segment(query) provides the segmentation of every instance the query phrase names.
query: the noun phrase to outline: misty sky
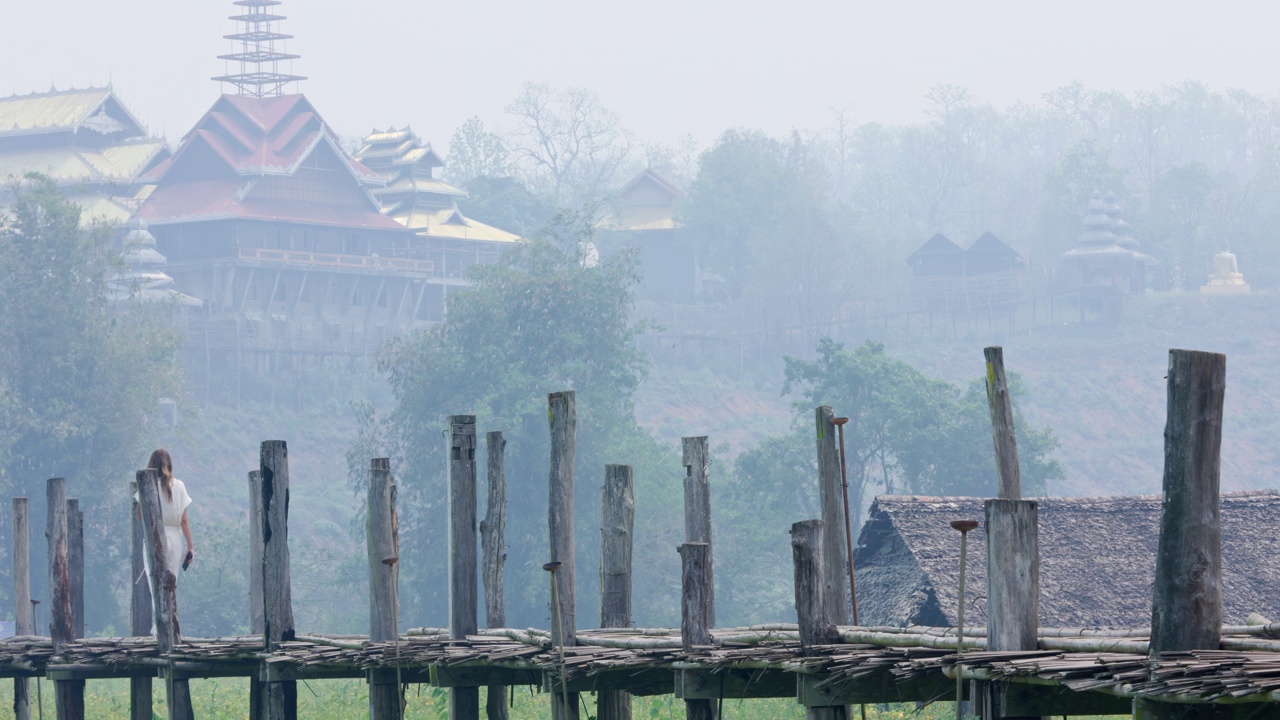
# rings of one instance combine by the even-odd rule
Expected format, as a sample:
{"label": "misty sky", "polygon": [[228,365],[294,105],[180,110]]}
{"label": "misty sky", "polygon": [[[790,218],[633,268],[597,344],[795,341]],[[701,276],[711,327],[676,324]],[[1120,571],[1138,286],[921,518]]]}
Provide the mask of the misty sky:
{"label": "misty sky", "polygon": [[[292,69],[311,78],[301,86],[334,128],[346,136],[406,123],[443,150],[456,126],[471,115],[500,122],[503,109],[526,79],[593,88],[641,141],[670,141],[690,132],[704,145],[725,128],[747,126],[777,134],[832,125],[832,108],[848,107],[854,119],[895,122],[919,118],[927,88],[943,82],[968,87],[976,97],[1004,106],[1020,100],[1035,102],[1043,92],[1077,79],[1091,89],[1143,90],[1188,79],[1270,95],[1276,93],[1280,2],[990,0],[757,2],[753,0],[452,0],[286,0],[284,31],[297,36],[288,49],[305,55]],[[213,101],[220,89],[208,78],[225,70],[215,56],[231,49],[221,35],[234,31],[229,0],[8,0],[0,6],[0,94],[112,82],[151,129],[176,141]]]}

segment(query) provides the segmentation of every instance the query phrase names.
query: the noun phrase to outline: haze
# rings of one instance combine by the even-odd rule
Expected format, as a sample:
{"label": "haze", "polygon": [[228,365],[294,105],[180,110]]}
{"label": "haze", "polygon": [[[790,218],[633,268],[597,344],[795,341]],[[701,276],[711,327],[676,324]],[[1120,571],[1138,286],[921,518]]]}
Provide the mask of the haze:
{"label": "haze", "polygon": [[[831,126],[833,108],[849,108],[857,121],[903,122],[919,117],[928,87],[955,84],[998,106],[1036,101],[1042,93],[1075,80],[1094,90],[1145,90],[1189,79],[1266,94],[1274,93],[1275,29],[1280,23],[1280,6],[1266,2],[919,2],[857,3],[801,1],[783,4],[736,0],[613,2],[575,0],[430,3],[402,0],[360,3],[315,0],[287,3],[283,31],[297,36],[288,48],[303,55],[293,70],[310,78],[301,87],[344,136],[405,123],[443,148],[455,128],[472,114],[495,120],[526,80],[593,89],[642,141],[668,142],[690,133],[704,146],[728,127],[755,127],[772,134]],[[175,140],[207,109],[218,88],[208,78],[224,70],[216,55],[228,51],[229,5],[223,0],[124,0],[108,3],[53,1],[7,3],[0,34],[0,95],[111,82],[154,131]]]}

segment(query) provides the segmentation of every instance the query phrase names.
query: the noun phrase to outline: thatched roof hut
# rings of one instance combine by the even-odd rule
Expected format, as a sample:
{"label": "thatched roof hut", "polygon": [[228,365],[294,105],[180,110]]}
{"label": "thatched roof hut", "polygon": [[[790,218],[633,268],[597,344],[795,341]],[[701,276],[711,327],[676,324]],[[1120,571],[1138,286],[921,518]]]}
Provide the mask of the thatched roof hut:
{"label": "thatched roof hut", "polygon": [[[1161,501],[1159,496],[1098,498],[1039,498],[1039,534],[1041,565],[1041,627],[1148,627]],[[863,625],[953,625],[955,621],[960,537],[947,523],[959,519],[984,520],[983,499],[881,496],[874,501],[855,553],[860,620]],[[1280,492],[1265,490],[1223,494],[1221,503],[1224,621],[1241,625],[1252,611],[1280,621],[1280,503]],[[967,569],[967,622],[985,625],[985,530],[971,532]]]}

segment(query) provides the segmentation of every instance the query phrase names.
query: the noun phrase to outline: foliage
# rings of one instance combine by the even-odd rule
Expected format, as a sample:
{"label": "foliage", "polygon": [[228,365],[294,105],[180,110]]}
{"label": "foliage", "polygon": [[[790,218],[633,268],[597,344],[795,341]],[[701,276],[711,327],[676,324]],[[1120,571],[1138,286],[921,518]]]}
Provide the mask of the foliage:
{"label": "foliage", "polygon": [[[403,581],[402,599],[416,608],[410,612],[442,614],[447,602],[441,582],[445,542],[445,461],[441,436],[447,414],[476,414],[480,429],[504,430],[507,442],[508,544],[511,549],[507,567],[508,622],[518,625],[543,622],[545,580],[539,568],[545,543],[545,513],[529,510],[530,499],[545,497],[547,450],[546,394],[573,388],[577,403],[577,523],[580,546],[592,547],[594,509],[599,506],[595,483],[605,462],[645,463],[661,454],[635,423],[631,399],[644,371],[644,358],[630,342],[640,329],[630,321],[632,290],[639,279],[634,256],[625,253],[597,260],[591,250],[591,224],[588,214],[564,212],[533,239],[510,249],[496,264],[476,266],[470,272],[474,287],[450,294],[447,320],[413,337],[394,341],[380,354],[379,365],[394,391],[397,407],[382,421],[369,420],[359,454],[380,446],[401,460],[402,544],[416,553],[400,566],[416,576]],[[591,588],[594,582],[585,571],[579,575],[580,592]],[[591,567],[590,559],[579,555],[579,567]]]}
{"label": "foliage", "polygon": [[515,162],[529,186],[561,207],[575,207],[599,201],[615,184],[631,153],[631,141],[617,114],[603,105],[595,93],[583,88],[557,89],[547,83],[524,83],[516,98],[507,106],[506,113],[516,122],[509,143],[516,157]]}
{"label": "foliage", "polygon": [[[120,529],[128,515],[115,511],[126,498],[126,481],[145,459],[159,398],[177,395],[179,338],[170,320],[169,306],[108,302],[107,281],[120,268],[107,228],[92,226],[82,230],[80,208],[64,199],[51,179],[33,175],[10,184],[11,206],[0,214],[0,303],[6,310],[0,317],[0,479],[9,493],[31,496],[31,522],[43,516],[43,479],[56,476],[68,478],[68,496],[80,498],[85,517],[87,585],[107,588],[109,568],[119,567],[128,533]],[[110,622],[114,608],[108,602],[87,604],[89,626]],[[43,592],[44,576],[33,572],[36,596]]]}
{"label": "foliage", "polygon": [[480,118],[474,115],[456,130],[450,142],[446,170],[449,181],[465,185],[477,177],[495,178],[508,176],[511,170],[510,151],[501,136],[488,130]]}
{"label": "foliage", "polygon": [[464,214],[523,237],[528,237],[556,216],[557,211],[554,205],[545,199],[532,193],[516,177],[478,176],[469,180],[465,186],[469,196],[459,200],[459,206]]}

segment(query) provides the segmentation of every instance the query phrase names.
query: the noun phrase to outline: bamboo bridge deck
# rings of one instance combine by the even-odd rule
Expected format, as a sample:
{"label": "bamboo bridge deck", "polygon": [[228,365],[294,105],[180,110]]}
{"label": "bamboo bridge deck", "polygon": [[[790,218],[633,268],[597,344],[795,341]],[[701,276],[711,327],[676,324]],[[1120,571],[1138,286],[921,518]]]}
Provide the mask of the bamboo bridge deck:
{"label": "bamboo bridge deck", "polygon": [[[184,639],[167,656],[160,653],[153,637],[83,639],[68,643],[56,652],[48,637],[24,636],[0,642],[0,677],[47,677],[55,681],[142,677],[257,677],[264,681],[358,678],[382,683],[429,684],[440,687],[519,686],[558,689],[562,675],[570,692],[625,690],[636,695],[672,694],[687,699],[791,697],[808,706],[867,703],[924,702],[954,699],[956,665],[955,638],[942,629],[907,634],[901,629],[840,628],[842,637],[889,635],[902,639],[898,645],[847,642],[813,647],[803,652],[793,628],[782,624],[717,631],[712,645],[682,649],[679,630],[593,630],[578,632],[579,645],[565,648],[563,662],[548,633],[537,630],[492,629],[458,640],[431,629],[401,636],[398,642],[370,642],[358,636],[299,635],[267,653],[260,636]],[[1042,638],[1042,645],[1093,644],[1095,651],[1048,649],[1020,652],[985,652],[980,636],[965,644],[977,647],[962,654],[962,678],[1005,683],[1005,708],[1026,715],[1128,714],[1135,697],[1181,703],[1250,704],[1251,714],[1274,711],[1257,703],[1280,703],[1280,643],[1234,635],[1235,641],[1277,645],[1276,651],[1223,650],[1165,653],[1152,662],[1141,649],[1143,638],[1109,637]]]}

